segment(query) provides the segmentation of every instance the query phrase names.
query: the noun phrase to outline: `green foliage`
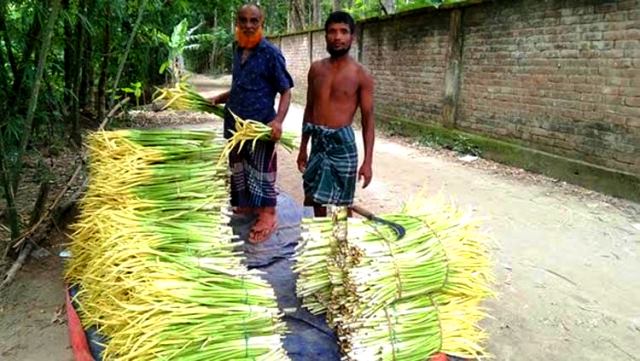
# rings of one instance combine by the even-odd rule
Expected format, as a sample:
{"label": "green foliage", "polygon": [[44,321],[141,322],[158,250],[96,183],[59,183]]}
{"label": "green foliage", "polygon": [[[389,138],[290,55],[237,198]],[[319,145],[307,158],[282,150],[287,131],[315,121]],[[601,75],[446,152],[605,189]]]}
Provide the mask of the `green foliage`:
{"label": "green foliage", "polygon": [[[344,8],[353,15],[357,19],[361,19],[383,15],[385,15],[382,9],[381,2],[380,0],[354,0],[351,5]],[[466,2],[469,0],[395,0],[395,13],[399,12],[428,7],[439,7],[443,5],[461,4]]]}
{"label": "green foliage", "polygon": [[171,37],[159,32],[157,34],[159,41],[166,45],[169,53],[168,58],[161,66],[159,71],[162,75],[167,69],[171,74],[173,84],[177,83],[181,78],[185,70],[183,56],[185,51],[190,50],[198,50],[206,43],[210,43],[217,38],[212,34],[192,34],[205,23],[203,22],[188,30],[188,23],[187,19],[183,19],[179,24],[174,27]]}
{"label": "green foliage", "polygon": [[408,132],[406,128],[406,124],[401,121],[386,121],[379,123],[381,129],[387,134],[391,136],[407,136],[416,140],[419,144],[436,149],[444,149],[451,150],[464,155],[469,155],[480,156],[482,152],[479,146],[466,136],[456,133],[452,133],[445,131],[438,131],[427,128],[421,129],[420,133]]}
{"label": "green foliage", "polygon": [[139,106],[139,100],[143,92],[142,82],[138,81],[138,82],[131,83],[129,87],[120,88],[122,89],[120,90],[126,94],[131,94],[135,97],[136,101],[136,105]]}
{"label": "green foliage", "polygon": [[441,148],[451,150],[461,154],[467,154],[476,156],[480,156],[481,152],[478,146],[472,143],[470,139],[461,135],[456,135],[452,137],[446,137],[436,134],[426,134],[420,137],[419,142],[424,145],[434,148]]}

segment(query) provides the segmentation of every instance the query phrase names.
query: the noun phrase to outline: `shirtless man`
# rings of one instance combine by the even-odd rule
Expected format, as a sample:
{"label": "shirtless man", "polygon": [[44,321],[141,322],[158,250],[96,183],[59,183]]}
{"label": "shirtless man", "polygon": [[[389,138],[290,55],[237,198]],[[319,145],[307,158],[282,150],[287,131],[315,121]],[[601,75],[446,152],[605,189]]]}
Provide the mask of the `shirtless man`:
{"label": "shirtless man", "polygon": [[[355,190],[358,159],[354,132],[351,126],[357,107],[361,109],[362,129],[365,150],[363,162],[357,174],[358,179],[363,181],[363,188],[368,186],[372,178],[372,162],[374,138],[373,93],[374,88],[373,79],[362,66],[348,54],[354,38],[355,22],[347,12],[338,11],[330,14],[325,24],[325,36],[329,57],[313,63],[308,73],[307,101],[303,122],[303,131],[297,163],[299,169],[303,174],[303,182],[306,206],[313,206],[315,216],[326,216],[325,204],[348,206],[352,204]],[[311,153],[307,155],[308,139],[312,140]]]}

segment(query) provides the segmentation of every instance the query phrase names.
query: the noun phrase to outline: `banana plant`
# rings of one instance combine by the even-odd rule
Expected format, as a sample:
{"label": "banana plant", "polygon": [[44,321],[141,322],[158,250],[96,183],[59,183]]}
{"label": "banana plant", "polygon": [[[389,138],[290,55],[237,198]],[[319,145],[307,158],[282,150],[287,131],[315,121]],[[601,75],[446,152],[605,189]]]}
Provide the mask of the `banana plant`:
{"label": "banana plant", "polygon": [[205,23],[202,22],[189,30],[187,19],[183,19],[180,23],[175,26],[170,37],[164,33],[158,32],[157,35],[158,39],[168,47],[169,52],[167,60],[161,66],[159,70],[161,74],[168,70],[171,75],[171,84],[173,85],[180,81],[184,72],[184,60],[183,55],[186,50],[195,50],[201,47],[204,42],[214,40],[213,34],[192,34]]}

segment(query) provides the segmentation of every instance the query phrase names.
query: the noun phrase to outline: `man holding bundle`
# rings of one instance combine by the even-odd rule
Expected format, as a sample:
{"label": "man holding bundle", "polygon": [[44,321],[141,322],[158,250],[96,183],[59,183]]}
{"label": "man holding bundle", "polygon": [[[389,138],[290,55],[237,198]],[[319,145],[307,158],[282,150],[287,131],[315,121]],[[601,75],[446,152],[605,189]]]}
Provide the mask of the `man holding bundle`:
{"label": "man holding bundle", "polygon": [[[230,90],[211,99],[214,104],[226,103],[225,112],[224,131],[226,139],[231,136],[231,131],[235,129],[235,123],[231,112],[243,119],[251,119],[267,124],[272,128],[271,141],[258,141],[254,149],[245,146],[240,152],[232,151],[229,157],[231,173],[231,203],[237,213],[250,214],[257,214],[257,219],[250,232],[249,241],[253,243],[266,241],[277,227],[276,205],[277,193],[275,187],[277,164],[275,144],[282,134],[282,125],[289,107],[293,82],[291,77],[286,69],[285,60],[279,49],[263,38],[264,15],[259,5],[247,4],[239,9],[236,21],[236,35],[237,45],[233,57],[232,85]],[[277,113],[274,109],[275,97],[279,92],[280,98]]]}
{"label": "man holding bundle", "polygon": [[[364,159],[357,176],[363,183],[363,188],[368,186],[372,178],[372,162],[374,138],[373,94],[374,88],[373,79],[362,66],[348,54],[354,38],[355,22],[348,13],[339,11],[330,14],[325,24],[325,39],[330,57],[314,62],[308,73],[307,101],[303,122],[303,133],[297,163],[299,169],[303,174],[303,184],[305,195],[305,205],[314,207],[315,216],[326,216],[325,204],[348,206],[352,204],[355,190],[358,159],[354,132],[351,126],[356,110],[360,106],[364,147]],[[310,155],[306,154],[309,138],[312,142]]]}

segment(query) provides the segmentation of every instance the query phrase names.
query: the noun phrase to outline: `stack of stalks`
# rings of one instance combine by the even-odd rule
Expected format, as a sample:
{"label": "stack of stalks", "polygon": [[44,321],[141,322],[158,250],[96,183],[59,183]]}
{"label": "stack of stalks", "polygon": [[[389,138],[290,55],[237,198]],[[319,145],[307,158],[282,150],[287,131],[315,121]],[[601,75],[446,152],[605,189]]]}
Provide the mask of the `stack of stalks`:
{"label": "stack of stalks", "polygon": [[256,272],[247,270],[236,250],[238,245],[228,224],[229,197],[226,167],[216,165],[226,143],[218,133],[202,131],[125,130],[93,133],[88,139],[90,155],[88,191],[81,202],[81,215],[74,226],[70,248],[72,257],[65,267],[66,281],[79,289],[75,300],[85,327],[93,326],[108,339],[102,356],[106,360],[288,360],[280,341],[285,328],[278,311],[273,290]]}
{"label": "stack of stalks", "polygon": [[480,232],[478,223],[463,212],[443,202],[425,200],[421,198],[407,205],[400,213],[382,217],[404,227],[407,235],[396,241],[396,235],[390,227],[370,221],[351,219],[347,220],[348,236],[343,239],[334,235],[332,222],[326,219],[311,219],[303,222],[303,240],[298,247],[295,270],[298,274],[297,291],[305,306],[313,313],[327,313],[327,319],[338,335],[340,345],[346,360],[423,360],[440,352],[464,358],[482,358],[487,356],[482,346],[487,337],[478,324],[486,315],[480,303],[492,294],[490,287],[492,281],[491,266],[486,239]]}

